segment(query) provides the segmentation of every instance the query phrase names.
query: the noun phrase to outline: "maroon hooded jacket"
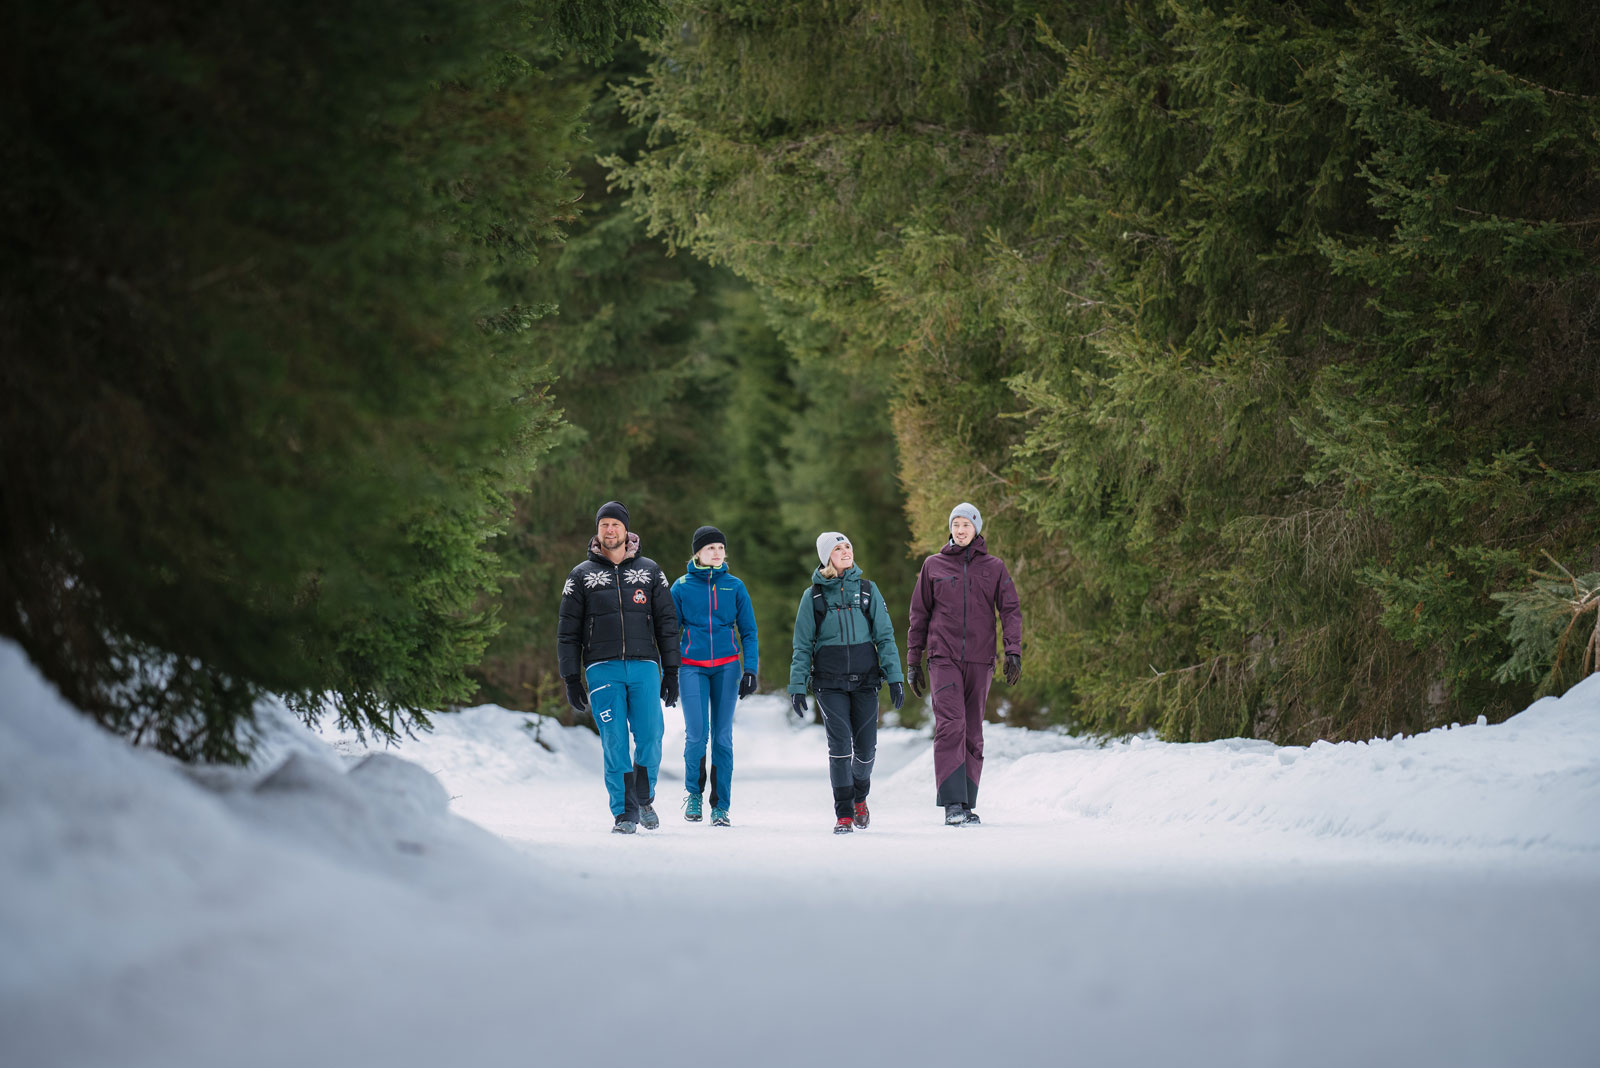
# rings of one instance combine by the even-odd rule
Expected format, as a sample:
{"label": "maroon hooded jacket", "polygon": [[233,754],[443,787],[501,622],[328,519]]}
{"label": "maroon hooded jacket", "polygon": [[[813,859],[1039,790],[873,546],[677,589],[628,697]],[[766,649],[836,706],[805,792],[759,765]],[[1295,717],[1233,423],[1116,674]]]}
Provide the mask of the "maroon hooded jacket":
{"label": "maroon hooded jacket", "polygon": [[912,594],[909,613],[908,664],[918,664],[924,655],[992,665],[996,659],[995,620],[997,609],[1002,625],[1005,652],[1020,654],[1021,615],[1018,594],[1003,561],[988,554],[983,537],[979,535],[964,549],[951,541],[924,561]]}

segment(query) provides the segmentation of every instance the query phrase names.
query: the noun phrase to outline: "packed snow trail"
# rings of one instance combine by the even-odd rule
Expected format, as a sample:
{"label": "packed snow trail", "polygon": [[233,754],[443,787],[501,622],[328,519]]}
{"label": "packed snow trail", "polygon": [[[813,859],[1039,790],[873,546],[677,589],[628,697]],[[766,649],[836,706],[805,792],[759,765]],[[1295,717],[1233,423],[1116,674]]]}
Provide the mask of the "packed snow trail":
{"label": "packed snow trail", "polygon": [[658,789],[659,831],[612,836],[593,734],[545,726],[546,751],[504,710],[472,709],[397,750],[402,760],[368,760],[350,737],[332,738],[344,759],[306,733],[277,728],[260,771],[185,773],[50,708],[0,709],[0,1021],[0,1061],[8,1065],[926,1065],[1589,1065],[1600,1042],[1600,679],[1508,722],[1374,744],[1285,750],[1246,741],[1187,747],[1133,742],[1099,749],[1059,736],[992,728],[978,828],[944,828],[934,803],[928,738],[906,730],[882,732],[869,830],[834,837],[821,728],[790,726],[782,698],[754,696],[738,706],[732,828],[681,820],[681,720],[672,709]]}

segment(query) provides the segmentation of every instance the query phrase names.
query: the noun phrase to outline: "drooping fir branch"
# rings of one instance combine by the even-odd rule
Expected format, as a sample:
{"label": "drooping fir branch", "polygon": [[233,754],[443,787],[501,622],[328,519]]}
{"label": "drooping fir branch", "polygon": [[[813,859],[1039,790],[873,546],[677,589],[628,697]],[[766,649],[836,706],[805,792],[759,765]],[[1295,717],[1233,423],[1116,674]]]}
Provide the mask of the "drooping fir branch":
{"label": "drooping fir branch", "polygon": [[[1600,571],[1577,576],[1547,551],[1543,553],[1559,571],[1559,575],[1530,570],[1531,583],[1523,589],[1492,594],[1493,599],[1501,604],[1500,616],[1507,620],[1514,653],[1497,671],[1496,680],[1539,679],[1539,692],[1544,695],[1564,689],[1564,682],[1579,680],[1600,669]],[[1574,639],[1582,643],[1573,678],[1571,657]]]}

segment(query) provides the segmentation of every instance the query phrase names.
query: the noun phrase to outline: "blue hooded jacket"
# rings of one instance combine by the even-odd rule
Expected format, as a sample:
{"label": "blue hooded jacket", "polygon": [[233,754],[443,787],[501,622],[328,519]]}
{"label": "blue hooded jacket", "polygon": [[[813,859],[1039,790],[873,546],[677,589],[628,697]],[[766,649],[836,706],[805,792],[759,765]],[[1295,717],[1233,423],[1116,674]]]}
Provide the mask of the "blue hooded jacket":
{"label": "blue hooded jacket", "polygon": [[[758,668],[758,643],[756,623],[750,598],[742,581],[730,574],[725,563],[708,569],[691,560],[686,574],[672,584],[670,592],[679,617],[681,662],[688,666],[717,666],[738,661],[742,649],[745,671],[756,672]],[[735,645],[735,629],[739,640]]]}

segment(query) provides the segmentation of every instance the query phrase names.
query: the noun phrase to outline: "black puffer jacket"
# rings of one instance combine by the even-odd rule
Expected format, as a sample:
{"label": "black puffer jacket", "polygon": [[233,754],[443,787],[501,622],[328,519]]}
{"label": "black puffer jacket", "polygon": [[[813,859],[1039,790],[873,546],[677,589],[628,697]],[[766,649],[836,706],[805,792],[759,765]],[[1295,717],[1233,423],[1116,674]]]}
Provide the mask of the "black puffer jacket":
{"label": "black puffer jacket", "polygon": [[588,558],[572,570],[564,586],[558,624],[558,670],[564,678],[577,677],[588,664],[614,659],[647,659],[659,661],[664,668],[676,669],[679,664],[679,625],[667,578],[655,561],[639,556],[639,537],[629,532],[627,539],[627,554],[621,564],[613,564],[602,551],[596,538],[590,541]]}

